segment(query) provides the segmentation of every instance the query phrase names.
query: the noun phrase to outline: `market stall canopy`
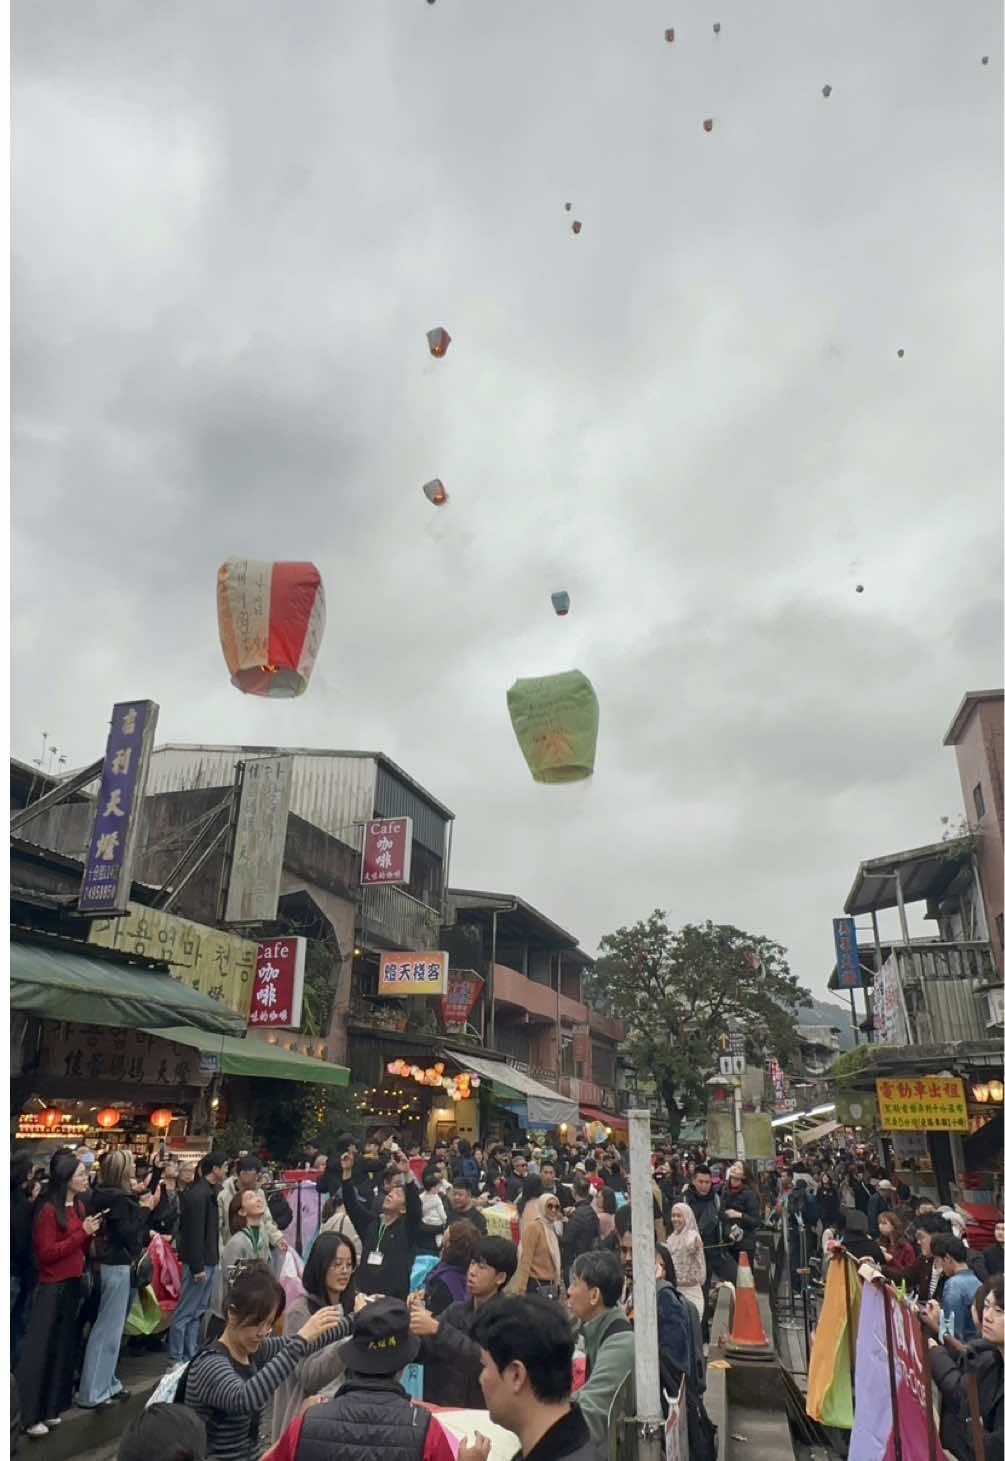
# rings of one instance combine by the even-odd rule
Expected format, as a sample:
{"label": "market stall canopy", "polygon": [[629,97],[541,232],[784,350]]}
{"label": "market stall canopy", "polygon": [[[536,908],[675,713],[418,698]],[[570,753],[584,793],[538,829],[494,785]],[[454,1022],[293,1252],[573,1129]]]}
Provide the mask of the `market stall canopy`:
{"label": "market stall canopy", "polygon": [[242,1015],[158,970],[29,943],[13,942],[10,948],[10,1007],[43,1019],[126,1028],[146,1029],[163,1038],[165,1026],[181,1027],[185,1037],[204,1032],[233,1035],[246,1028]]}
{"label": "market stall canopy", "polygon": [[254,1038],[241,1039],[225,1035],[205,1035],[190,1028],[174,1029],[152,1029],[148,1032],[177,1044],[189,1045],[205,1054],[218,1056],[220,1074],[257,1078],[280,1079],[309,1083],[343,1086],[348,1085],[350,1072],[347,1068],[275,1046]]}
{"label": "market stall canopy", "polygon": [[841,1123],[835,1120],[829,1120],[816,1125],[805,1131],[794,1133],[794,1141],[800,1147],[804,1147],[831,1135],[840,1128]]}
{"label": "market stall canopy", "polygon": [[578,1105],[570,1099],[562,1096],[514,1067],[502,1062],[492,1060],[480,1054],[476,1057],[466,1050],[462,1052],[443,1050],[442,1055],[492,1081],[496,1093],[520,1100],[526,1098],[528,1119],[532,1125],[556,1126],[578,1122]]}
{"label": "market stall canopy", "polygon": [[629,1128],[626,1120],[600,1108],[580,1104],[579,1111],[583,1119],[593,1122],[599,1122],[615,1131],[627,1133]]}

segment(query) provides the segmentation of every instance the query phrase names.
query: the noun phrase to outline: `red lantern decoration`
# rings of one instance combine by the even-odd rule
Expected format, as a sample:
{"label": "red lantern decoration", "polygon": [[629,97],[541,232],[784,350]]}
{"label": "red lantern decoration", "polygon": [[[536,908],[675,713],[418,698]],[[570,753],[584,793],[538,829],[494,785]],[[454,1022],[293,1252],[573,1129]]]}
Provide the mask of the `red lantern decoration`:
{"label": "red lantern decoration", "polygon": [[57,1126],[63,1121],[64,1117],[63,1113],[56,1108],[46,1108],[41,1114],[40,1118],[41,1124],[51,1130]]}
{"label": "red lantern decoration", "polygon": [[166,1130],[171,1124],[174,1118],[172,1110],[167,1108],[160,1108],[152,1113],[149,1119],[152,1125],[159,1130]]}
{"label": "red lantern decoration", "polygon": [[114,1108],[106,1108],[98,1112],[96,1120],[98,1125],[105,1130],[109,1130],[118,1125],[121,1119],[121,1115],[120,1111]]}
{"label": "red lantern decoration", "polygon": [[229,559],[218,572],[218,621],[221,644],[233,685],[244,693],[273,698],[292,698],[305,693],[325,627],[325,599],[320,574],[314,564]]}

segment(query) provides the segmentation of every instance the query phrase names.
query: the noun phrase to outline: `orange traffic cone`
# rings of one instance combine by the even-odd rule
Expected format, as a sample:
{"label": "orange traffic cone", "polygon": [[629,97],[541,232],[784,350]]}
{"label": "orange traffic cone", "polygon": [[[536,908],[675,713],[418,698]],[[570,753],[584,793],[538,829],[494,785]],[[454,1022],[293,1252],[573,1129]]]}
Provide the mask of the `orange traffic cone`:
{"label": "orange traffic cone", "polygon": [[739,1256],[734,1310],[733,1329],[726,1345],[726,1352],[739,1358],[758,1359],[772,1359],[775,1351],[766,1336],[761,1320],[754,1280],[748,1255],[742,1251]]}

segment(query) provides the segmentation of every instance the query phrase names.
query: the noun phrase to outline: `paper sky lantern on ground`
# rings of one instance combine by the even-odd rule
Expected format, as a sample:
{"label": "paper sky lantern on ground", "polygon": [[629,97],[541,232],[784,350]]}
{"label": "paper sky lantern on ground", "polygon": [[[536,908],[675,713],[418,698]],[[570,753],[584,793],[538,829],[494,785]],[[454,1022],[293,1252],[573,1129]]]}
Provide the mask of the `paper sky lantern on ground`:
{"label": "paper sky lantern on ground", "polygon": [[444,505],[449,498],[441,479],[433,479],[424,484],[423,489],[424,495],[433,505],[438,506]]}
{"label": "paper sky lantern on ground", "polygon": [[429,344],[430,353],[435,357],[440,358],[444,356],[451,341],[451,337],[443,327],[437,327],[427,332],[427,340]]}
{"label": "paper sky lantern on ground", "polygon": [[585,779],[593,774],[599,718],[599,705],[592,684],[578,669],[561,674],[517,680],[507,692],[507,702],[514,732],[534,779],[544,783],[565,783]]}
{"label": "paper sky lantern on ground", "polygon": [[221,566],[218,576],[218,618],[221,643],[233,685],[244,693],[274,698],[292,698],[305,693],[325,627],[325,597],[319,570],[309,562],[269,562],[231,558]]}
{"label": "paper sky lantern on ground", "polygon": [[570,606],[570,597],[567,591],[557,591],[551,594],[551,602],[556,614],[560,616],[564,616],[568,614]]}

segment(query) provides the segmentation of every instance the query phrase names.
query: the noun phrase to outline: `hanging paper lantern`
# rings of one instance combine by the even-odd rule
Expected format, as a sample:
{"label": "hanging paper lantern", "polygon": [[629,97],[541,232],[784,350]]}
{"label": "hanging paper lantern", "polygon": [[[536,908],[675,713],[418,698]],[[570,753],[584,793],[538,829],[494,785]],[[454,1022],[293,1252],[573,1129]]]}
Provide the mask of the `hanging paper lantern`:
{"label": "hanging paper lantern", "polygon": [[109,1130],[118,1125],[121,1119],[121,1113],[115,1108],[105,1108],[97,1113],[96,1122],[102,1129]]}
{"label": "hanging paper lantern", "polygon": [[395,1061],[387,1062],[386,1069],[388,1074],[395,1074]]}
{"label": "hanging paper lantern", "polygon": [[669,43],[673,43],[675,38],[675,32],[673,28],[665,29],[665,40]]}
{"label": "hanging paper lantern", "polygon": [[822,94],[824,98],[828,98],[832,92],[832,87],[827,83],[822,89]]}
{"label": "hanging paper lantern", "polygon": [[507,692],[507,702],[514,732],[534,779],[546,783],[562,783],[585,779],[593,774],[599,718],[599,705],[592,684],[578,669],[561,674],[517,680]]}
{"label": "hanging paper lantern", "polygon": [[51,1130],[60,1124],[64,1118],[64,1114],[56,1108],[47,1108],[42,1111],[39,1119],[42,1125]]}
{"label": "hanging paper lantern", "polygon": [[434,1070],[441,1075],[445,1072],[445,1062],[437,1062],[434,1066]]}
{"label": "hanging paper lantern", "polygon": [[448,495],[440,479],[433,479],[425,483],[422,490],[427,499],[435,506],[443,505],[448,499]]}
{"label": "hanging paper lantern", "polygon": [[305,693],[325,627],[325,597],[320,575],[314,564],[228,559],[218,572],[218,621],[221,644],[233,685],[244,693],[273,698],[292,698]]}
{"label": "hanging paper lantern", "polygon": [[171,1124],[173,1120],[173,1110],[166,1108],[160,1108],[151,1113],[150,1120],[151,1125],[160,1130],[166,1130]]}
{"label": "hanging paper lantern", "polygon": [[567,591],[556,591],[551,594],[551,601],[556,614],[560,616],[564,616],[568,614],[570,607],[570,597]]}
{"label": "hanging paper lantern", "polygon": [[710,133],[713,128],[713,119],[709,118],[704,120],[703,127],[706,133]]}
{"label": "hanging paper lantern", "polygon": [[581,231],[582,225],[581,221],[577,220],[572,223],[572,229],[573,233],[578,235]]}
{"label": "hanging paper lantern", "polygon": [[451,341],[451,337],[443,327],[437,327],[427,332],[427,340],[429,344],[430,352],[434,357],[440,358],[444,356]]}
{"label": "hanging paper lantern", "polygon": [[471,1077],[470,1085],[471,1083],[472,1088],[478,1088],[480,1085],[480,1077],[476,1074]]}

